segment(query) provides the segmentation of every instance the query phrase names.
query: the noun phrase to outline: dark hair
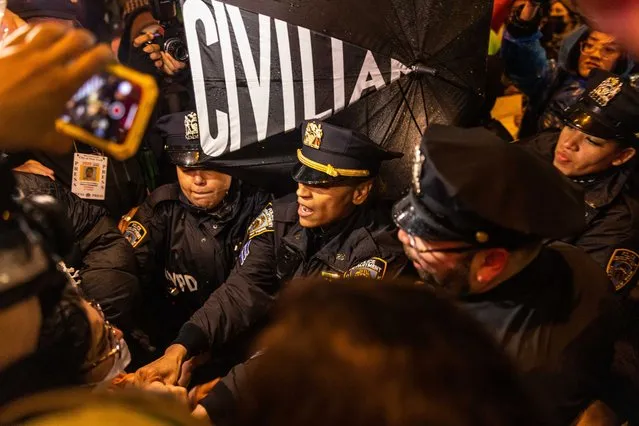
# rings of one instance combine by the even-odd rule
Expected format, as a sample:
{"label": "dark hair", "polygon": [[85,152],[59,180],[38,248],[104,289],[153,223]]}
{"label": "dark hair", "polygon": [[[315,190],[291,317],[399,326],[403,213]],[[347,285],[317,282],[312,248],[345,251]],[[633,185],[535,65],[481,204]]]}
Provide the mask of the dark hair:
{"label": "dark hair", "polygon": [[[81,368],[85,361],[91,345],[91,327],[85,311],[81,304],[83,299],[71,285],[67,285],[62,294],[61,300],[48,312],[44,313],[38,344],[38,352],[47,353],[51,365],[57,366],[59,370],[66,372],[68,384],[80,384],[84,382]],[[52,274],[49,279],[67,279],[65,275],[56,271],[57,276]],[[51,374],[57,374],[53,370]]]}
{"label": "dark hair", "polygon": [[[587,31],[579,38],[576,44],[577,48],[572,50],[569,59],[569,63],[575,64],[575,72],[578,68],[578,62],[581,55],[581,43],[587,40],[591,35],[594,31],[603,32],[589,26]],[[610,71],[613,73],[621,76],[625,74],[629,65],[629,60],[628,55],[626,50],[624,49],[621,55],[617,61],[616,60],[615,67]],[[589,78],[586,75],[585,78]]]}
{"label": "dark hair", "polygon": [[294,282],[282,297],[276,320],[259,341],[265,353],[252,361],[246,394],[240,403],[240,425],[299,426],[327,426],[411,425],[466,426],[537,425],[541,422],[506,357],[480,326],[450,303],[411,283],[386,285],[374,280],[327,282],[315,280],[304,283]]}

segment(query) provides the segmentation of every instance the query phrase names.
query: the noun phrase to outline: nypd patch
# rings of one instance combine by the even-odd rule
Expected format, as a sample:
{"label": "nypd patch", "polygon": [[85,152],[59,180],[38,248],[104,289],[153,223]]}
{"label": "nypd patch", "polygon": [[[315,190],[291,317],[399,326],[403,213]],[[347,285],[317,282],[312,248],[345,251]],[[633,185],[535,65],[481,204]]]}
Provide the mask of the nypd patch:
{"label": "nypd patch", "polygon": [[273,210],[271,205],[269,204],[251,224],[248,229],[247,234],[249,240],[254,238],[262,234],[269,232],[274,232],[273,223]]}
{"label": "nypd patch", "polygon": [[251,240],[249,240],[243,247],[239,255],[239,258],[240,266],[244,266],[243,265],[247,258],[250,253],[250,248]]}
{"label": "nypd patch", "polygon": [[147,231],[145,227],[140,223],[136,221],[130,221],[123,235],[126,240],[131,244],[133,248],[137,247],[143,240],[147,236]]}
{"label": "nypd patch", "polygon": [[623,289],[633,278],[639,268],[639,254],[633,251],[626,249],[616,249],[611,256],[607,266],[606,271],[615,288],[616,291]]}
{"label": "nypd patch", "polygon": [[375,257],[360,263],[347,271],[344,275],[344,278],[368,278],[382,280],[385,274],[387,266],[387,262],[380,258]]}

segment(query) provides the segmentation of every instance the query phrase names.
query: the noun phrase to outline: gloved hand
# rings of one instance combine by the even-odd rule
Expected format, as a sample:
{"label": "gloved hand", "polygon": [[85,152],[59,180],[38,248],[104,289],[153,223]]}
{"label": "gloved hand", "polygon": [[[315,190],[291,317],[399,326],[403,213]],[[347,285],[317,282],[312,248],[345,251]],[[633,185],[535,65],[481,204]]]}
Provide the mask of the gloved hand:
{"label": "gloved hand", "polygon": [[517,7],[512,10],[506,29],[511,36],[518,38],[528,37],[534,35],[539,29],[541,21],[541,8],[539,4],[528,0],[525,4]]}

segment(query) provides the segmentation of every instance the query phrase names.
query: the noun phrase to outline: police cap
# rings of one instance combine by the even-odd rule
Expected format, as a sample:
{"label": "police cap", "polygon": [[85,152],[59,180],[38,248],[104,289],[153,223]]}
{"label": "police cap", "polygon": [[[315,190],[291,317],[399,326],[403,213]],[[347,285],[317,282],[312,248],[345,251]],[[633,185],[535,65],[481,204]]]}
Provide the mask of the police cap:
{"label": "police cap", "polygon": [[566,109],[563,113],[563,119],[565,124],[592,136],[606,139],[610,139],[629,144],[635,144],[639,143],[638,135],[639,131],[639,93],[629,80],[609,72],[597,69],[591,73],[587,83],[586,91],[577,103]]}
{"label": "police cap", "polygon": [[202,151],[200,144],[199,130],[197,113],[194,111],[187,111],[167,115],[160,117],[156,123],[156,127],[160,133],[164,142],[164,149],[168,156],[171,163],[186,168],[205,168],[203,162],[210,157],[206,156]]}
{"label": "police cap", "polygon": [[312,185],[323,184],[334,184],[355,178],[371,178],[377,175],[383,161],[403,157],[402,153],[387,151],[364,135],[355,131],[327,123],[315,121],[310,121],[302,123],[302,131],[303,143],[302,148],[297,150],[298,164],[291,175],[296,182]]}
{"label": "police cap", "polygon": [[487,247],[513,247],[534,239],[559,239],[579,232],[584,226],[584,201],[582,191],[554,168],[550,163],[519,146],[505,142],[483,128],[464,129],[433,124],[426,132],[420,145],[415,148],[412,189],[408,195],[393,206],[393,217],[396,224],[410,234],[432,241],[464,241],[474,246]]}

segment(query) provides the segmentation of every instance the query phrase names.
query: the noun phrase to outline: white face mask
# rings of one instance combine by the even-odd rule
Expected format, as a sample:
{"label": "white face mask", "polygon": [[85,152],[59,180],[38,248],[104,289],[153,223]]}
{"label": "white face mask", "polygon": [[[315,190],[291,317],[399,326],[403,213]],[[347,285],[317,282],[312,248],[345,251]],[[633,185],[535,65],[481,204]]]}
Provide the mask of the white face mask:
{"label": "white face mask", "polygon": [[108,388],[113,380],[115,378],[120,374],[125,372],[125,368],[130,364],[131,360],[131,355],[125,340],[121,338],[119,342],[120,347],[120,351],[116,357],[114,362],[111,368],[107,374],[100,382],[94,383],[89,386],[94,386],[94,391],[103,390]]}

